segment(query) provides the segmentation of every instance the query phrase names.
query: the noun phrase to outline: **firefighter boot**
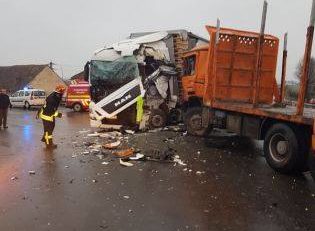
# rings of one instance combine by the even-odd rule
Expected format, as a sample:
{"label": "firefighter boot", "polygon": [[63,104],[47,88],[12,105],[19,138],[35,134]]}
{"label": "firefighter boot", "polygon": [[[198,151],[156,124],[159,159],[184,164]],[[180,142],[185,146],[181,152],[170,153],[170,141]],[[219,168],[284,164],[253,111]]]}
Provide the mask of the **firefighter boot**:
{"label": "firefighter boot", "polygon": [[52,139],[51,142],[50,141],[47,145],[46,143],[46,148],[49,149],[56,149],[57,147],[57,145],[53,143]]}
{"label": "firefighter boot", "polygon": [[57,145],[53,143],[53,136],[48,134],[48,132],[45,132],[45,136],[44,137],[47,150],[48,149],[53,149],[57,148]]}

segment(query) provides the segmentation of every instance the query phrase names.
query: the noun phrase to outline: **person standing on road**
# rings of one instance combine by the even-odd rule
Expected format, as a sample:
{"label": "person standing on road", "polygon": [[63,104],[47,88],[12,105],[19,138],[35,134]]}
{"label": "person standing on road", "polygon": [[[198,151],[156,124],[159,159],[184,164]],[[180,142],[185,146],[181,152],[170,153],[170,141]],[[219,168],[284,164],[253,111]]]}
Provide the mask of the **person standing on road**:
{"label": "person standing on road", "polygon": [[12,106],[11,105],[9,97],[6,93],[6,91],[7,90],[4,89],[0,90],[0,129],[2,125],[4,129],[6,129],[8,128],[7,124],[7,120],[8,108]]}
{"label": "person standing on road", "polygon": [[53,149],[58,147],[53,142],[53,133],[55,126],[55,119],[56,117],[61,118],[62,114],[57,111],[60,103],[62,99],[62,96],[65,91],[65,87],[62,85],[58,85],[53,93],[50,94],[46,99],[45,105],[38,111],[36,119],[41,118],[43,122],[44,133],[41,141],[45,143],[47,148],[51,148]]}

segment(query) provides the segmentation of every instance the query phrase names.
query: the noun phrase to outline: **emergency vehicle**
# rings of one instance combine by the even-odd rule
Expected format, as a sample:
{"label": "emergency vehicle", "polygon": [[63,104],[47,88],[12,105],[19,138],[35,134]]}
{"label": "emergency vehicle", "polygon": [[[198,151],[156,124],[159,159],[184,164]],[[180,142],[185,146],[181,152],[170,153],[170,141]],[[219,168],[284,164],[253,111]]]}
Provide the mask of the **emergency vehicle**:
{"label": "emergency vehicle", "polygon": [[68,86],[66,94],[66,107],[72,109],[76,112],[84,111],[88,111],[90,102],[90,86],[88,82],[84,81],[72,81],[70,85]]}

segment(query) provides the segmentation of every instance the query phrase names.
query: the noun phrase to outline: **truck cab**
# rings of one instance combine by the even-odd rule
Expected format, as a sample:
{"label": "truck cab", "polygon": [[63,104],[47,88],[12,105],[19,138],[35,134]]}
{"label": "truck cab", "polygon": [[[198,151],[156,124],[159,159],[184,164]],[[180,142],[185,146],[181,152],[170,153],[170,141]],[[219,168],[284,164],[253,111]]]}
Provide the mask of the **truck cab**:
{"label": "truck cab", "polygon": [[184,65],[182,81],[183,95],[183,99],[186,103],[192,98],[198,99],[202,100],[207,69],[206,63],[207,63],[208,54],[209,46],[201,46],[193,49],[187,52],[183,55],[184,59]]}

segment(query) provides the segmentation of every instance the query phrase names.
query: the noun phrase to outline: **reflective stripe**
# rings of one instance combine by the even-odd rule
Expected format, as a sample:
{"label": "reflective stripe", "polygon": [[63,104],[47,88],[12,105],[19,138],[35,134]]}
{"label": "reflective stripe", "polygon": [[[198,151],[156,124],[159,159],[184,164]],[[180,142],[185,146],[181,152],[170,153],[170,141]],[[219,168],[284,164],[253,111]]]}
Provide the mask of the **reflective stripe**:
{"label": "reflective stripe", "polygon": [[90,103],[90,100],[82,100],[82,102],[83,106],[88,107]]}
{"label": "reflective stripe", "polygon": [[55,115],[49,116],[43,114],[43,110],[41,109],[39,116],[40,118],[46,121],[54,122],[53,121],[55,116],[56,117],[57,117],[59,113],[57,110],[54,114]]}
{"label": "reflective stripe", "polygon": [[53,116],[49,116],[43,115],[42,111],[41,111],[39,116],[40,116],[41,119],[48,121],[53,122]]}
{"label": "reflective stripe", "polygon": [[49,142],[53,137],[51,134],[49,137],[48,132],[45,132],[45,136],[44,136],[47,146],[49,143]]}
{"label": "reflective stripe", "polygon": [[137,113],[136,120],[139,124],[140,123],[143,117],[143,107],[144,101],[142,97],[140,95],[137,99],[137,104],[136,109],[137,107]]}
{"label": "reflective stripe", "polygon": [[69,95],[68,94],[67,99],[90,99],[91,98],[90,95]]}

